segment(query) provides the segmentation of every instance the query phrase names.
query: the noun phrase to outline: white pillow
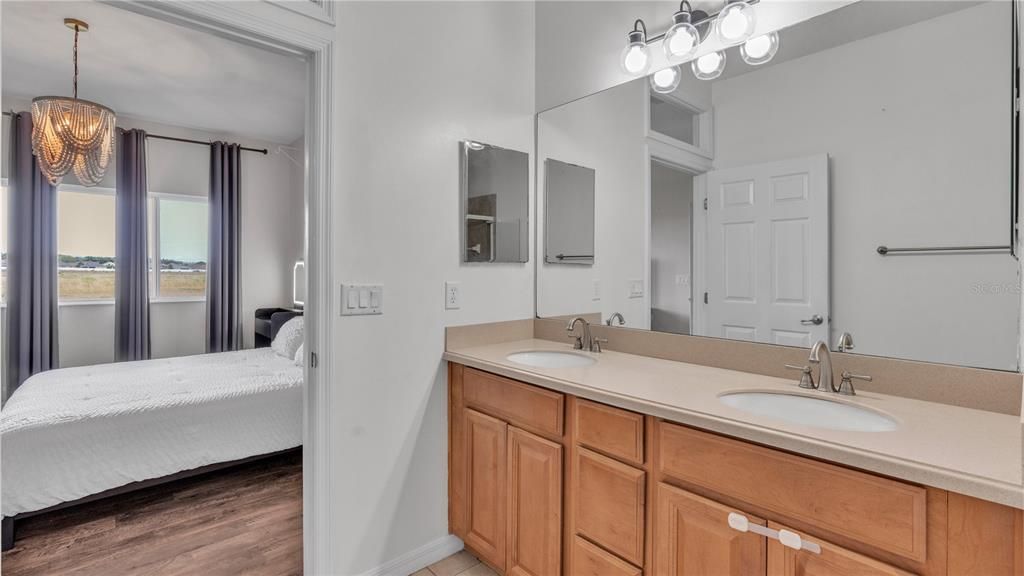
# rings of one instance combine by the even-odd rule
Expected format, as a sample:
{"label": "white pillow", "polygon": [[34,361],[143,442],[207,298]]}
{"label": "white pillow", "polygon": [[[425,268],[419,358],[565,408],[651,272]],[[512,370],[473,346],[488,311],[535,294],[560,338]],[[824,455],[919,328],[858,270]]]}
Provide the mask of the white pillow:
{"label": "white pillow", "polygon": [[304,343],[298,347],[295,355],[294,360],[295,365],[300,366],[300,367],[304,365]]}
{"label": "white pillow", "polygon": [[304,342],[304,329],[303,318],[300,316],[296,316],[285,323],[279,330],[273,341],[271,346],[275,353],[283,357],[293,360],[299,347]]}

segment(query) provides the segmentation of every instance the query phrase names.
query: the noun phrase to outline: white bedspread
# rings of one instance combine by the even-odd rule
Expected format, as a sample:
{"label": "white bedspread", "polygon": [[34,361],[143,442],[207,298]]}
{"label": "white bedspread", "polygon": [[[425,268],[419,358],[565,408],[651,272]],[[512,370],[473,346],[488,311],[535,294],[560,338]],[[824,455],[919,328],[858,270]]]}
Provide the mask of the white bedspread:
{"label": "white bedspread", "polygon": [[137,481],[156,478],[218,462],[224,462],[301,446],[302,439],[302,368],[268,348],[253,350],[52,370],[30,377],[10,398],[0,414],[0,440],[2,444],[2,516],[8,516],[41,509]]}

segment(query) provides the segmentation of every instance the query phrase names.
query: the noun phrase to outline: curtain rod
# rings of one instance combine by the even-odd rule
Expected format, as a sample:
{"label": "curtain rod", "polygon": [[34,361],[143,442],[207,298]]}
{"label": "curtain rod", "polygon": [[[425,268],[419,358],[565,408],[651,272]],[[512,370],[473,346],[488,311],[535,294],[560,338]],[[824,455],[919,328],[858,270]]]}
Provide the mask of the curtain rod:
{"label": "curtain rod", "polygon": [[[208,146],[212,144],[211,142],[167,136],[146,133],[146,137],[179,142],[204,145]],[[259,153],[267,156],[269,150],[265,149],[259,149],[242,146],[239,147],[242,150]]]}
{"label": "curtain rod", "polygon": [[[179,142],[203,145],[209,146],[212,142],[160,135],[147,133],[145,137]],[[239,149],[247,151],[260,153],[264,155],[268,155],[268,151],[266,148],[260,149],[242,146]],[[13,116],[13,111],[3,111],[3,115],[8,116]]]}

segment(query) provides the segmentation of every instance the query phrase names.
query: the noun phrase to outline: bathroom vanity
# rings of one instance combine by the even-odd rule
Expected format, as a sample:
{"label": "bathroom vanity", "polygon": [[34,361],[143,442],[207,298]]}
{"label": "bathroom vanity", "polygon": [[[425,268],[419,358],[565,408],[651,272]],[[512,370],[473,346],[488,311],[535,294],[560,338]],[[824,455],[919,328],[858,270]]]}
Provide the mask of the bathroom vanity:
{"label": "bathroom vanity", "polygon": [[[739,411],[720,400],[732,391],[755,391],[818,398],[826,393],[800,390],[792,380],[616,352],[579,352],[560,342],[529,338],[495,342],[449,345],[449,524],[469,550],[503,574],[617,576],[648,574],[824,575],[971,574],[1024,575],[1024,506],[1020,476],[1021,424],[1014,416],[865,392],[849,399],[825,398],[888,416],[896,428],[879,431],[819,428]],[[558,356],[592,359],[561,366]]]}

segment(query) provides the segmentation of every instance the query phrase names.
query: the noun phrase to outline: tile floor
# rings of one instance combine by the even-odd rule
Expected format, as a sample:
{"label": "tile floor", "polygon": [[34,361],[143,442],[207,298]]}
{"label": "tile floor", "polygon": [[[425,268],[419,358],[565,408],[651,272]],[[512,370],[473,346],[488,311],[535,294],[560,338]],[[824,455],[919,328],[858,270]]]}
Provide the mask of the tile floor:
{"label": "tile floor", "polygon": [[428,567],[416,572],[410,576],[497,576],[496,572],[488,567],[467,551],[460,551]]}

